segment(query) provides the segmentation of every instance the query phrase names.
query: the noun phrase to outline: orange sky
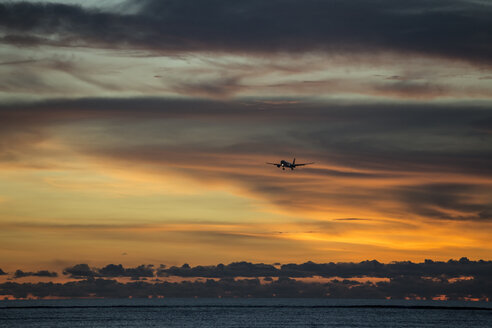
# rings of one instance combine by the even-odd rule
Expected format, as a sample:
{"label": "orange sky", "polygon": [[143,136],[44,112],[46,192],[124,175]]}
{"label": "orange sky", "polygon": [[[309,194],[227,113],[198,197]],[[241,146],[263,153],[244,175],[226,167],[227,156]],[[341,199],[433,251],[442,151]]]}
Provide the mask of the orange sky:
{"label": "orange sky", "polygon": [[[264,161],[275,161],[278,157],[277,152],[261,154],[214,153],[206,151],[166,150],[168,146],[152,145],[152,152],[139,154],[131,151],[114,154],[90,150],[92,135],[66,135],[70,129],[48,128],[47,138],[14,150],[15,160],[2,164],[0,171],[2,183],[1,203],[2,265],[3,270],[52,268],[61,269],[69,264],[88,263],[101,266],[108,263],[135,265],[145,263],[183,264],[206,264],[244,260],[256,262],[353,261],[375,259],[385,262],[393,260],[421,260],[428,258],[443,260],[464,256],[474,259],[487,258],[492,246],[489,239],[490,223],[473,220],[437,220],[408,210],[405,201],[390,194],[395,191],[442,184],[473,184],[485,188],[473,194],[458,193],[472,203],[482,204],[490,195],[490,181],[481,176],[462,172],[389,172],[377,169],[356,169],[316,158],[315,152],[308,152],[297,161],[318,161],[315,165],[291,172],[264,165]],[[468,213],[436,204],[434,208],[450,215],[470,215]],[[106,146],[106,140],[102,139],[96,147]],[[111,140],[108,146],[117,147]],[[333,171],[344,174],[325,174]]]}

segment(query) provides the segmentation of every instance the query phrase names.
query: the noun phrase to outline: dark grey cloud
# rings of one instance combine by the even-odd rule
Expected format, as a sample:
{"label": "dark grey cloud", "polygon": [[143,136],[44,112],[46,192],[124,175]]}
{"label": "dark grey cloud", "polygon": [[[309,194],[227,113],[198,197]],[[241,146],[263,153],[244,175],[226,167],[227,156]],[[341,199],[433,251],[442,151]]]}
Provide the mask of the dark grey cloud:
{"label": "dark grey cloud", "polygon": [[[403,200],[408,206],[408,211],[425,217],[442,220],[479,221],[492,221],[492,192],[488,186],[484,186],[468,184],[431,184],[427,185],[412,186],[397,188]],[[487,203],[476,199],[476,195],[485,195],[489,200]],[[449,214],[451,213],[460,213],[458,214]]]}
{"label": "dark grey cloud", "polygon": [[334,220],[338,221],[371,221],[371,219],[357,218],[341,218],[337,219]]}
{"label": "dark grey cloud", "polygon": [[102,268],[97,270],[99,276],[106,277],[129,277],[133,278],[148,277],[154,277],[154,269],[152,265],[141,265],[137,267],[133,268],[125,268],[120,264],[117,265],[113,264],[109,264]]}
{"label": "dark grey cloud", "polygon": [[35,272],[25,272],[21,270],[16,270],[16,271],[14,274],[14,278],[20,278],[32,276],[41,277],[56,277],[59,275],[55,272],[51,272],[47,270],[42,270]]}
{"label": "dark grey cloud", "polygon": [[0,277],[1,275],[5,275],[8,273],[5,273],[0,267]]}
{"label": "dark grey cloud", "polygon": [[444,278],[455,278],[464,277],[485,278],[492,274],[492,261],[471,261],[464,257],[459,260],[450,260],[446,262],[427,260],[422,263],[414,263],[409,261],[393,262],[386,264],[374,260],[357,263],[320,263],[308,262],[301,264],[285,264],[277,268],[272,265],[260,263],[236,262],[226,265],[222,264],[209,266],[198,266],[192,267],[185,263],[182,267],[173,266],[169,268],[162,267],[157,270],[157,275],[163,277],[171,276],[188,277],[221,278],[246,277],[308,277],[319,276],[329,278],[335,277],[346,278],[366,277],[395,278],[402,276]]}
{"label": "dark grey cloud", "polygon": [[[107,99],[87,98],[74,100],[53,100],[26,104],[0,104],[0,121],[3,127],[12,130],[22,127],[62,124],[83,120],[103,120],[120,122],[153,119],[169,119],[176,118],[205,120],[234,123],[245,122],[255,124],[262,121],[270,124],[273,135],[268,141],[260,138],[241,143],[241,150],[271,149],[271,145],[262,143],[287,141],[295,145],[306,143],[313,152],[323,150],[322,155],[345,164],[358,163],[369,168],[383,166],[399,170],[400,165],[394,165],[388,158],[398,159],[398,164],[412,164],[412,158],[426,160],[414,167],[430,166],[452,155],[454,165],[471,166],[483,160],[491,160],[487,146],[489,139],[492,119],[489,106],[483,105],[438,105],[420,104],[410,105],[400,104],[341,105],[334,103],[317,103],[302,101],[292,104],[266,104],[262,102],[248,101],[175,100],[160,98]],[[487,161],[475,169],[487,172],[490,166]],[[358,174],[326,171],[327,174]],[[234,151],[239,145],[229,146],[228,151]],[[461,146],[464,141],[470,142],[467,146]],[[286,127],[278,132],[279,126]]]}
{"label": "dark grey cloud", "polygon": [[26,64],[35,63],[38,61],[36,60],[30,59],[28,60],[16,60],[4,62],[0,62],[0,66],[6,66],[19,65]]}
{"label": "dark grey cloud", "polygon": [[463,256],[460,260],[438,261],[427,260],[421,263],[415,263],[408,261],[386,263],[381,263],[375,260],[356,263],[346,263],[342,262],[336,263],[320,263],[308,262],[301,264],[284,264],[278,268],[273,265],[261,263],[239,262],[234,262],[226,265],[222,264],[205,266],[194,266],[187,265],[166,267],[162,265],[156,269],[151,265],[142,265],[135,268],[125,268],[121,265],[109,264],[101,269],[91,268],[85,264],[80,264],[65,269],[63,273],[73,278],[120,277],[154,277],[154,272],[160,277],[176,276],[188,278],[192,277],[213,278],[258,277],[281,277],[300,278],[318,276],[329,278],[337,277],[344,278],[372,277],[383,278],[395,278],[403,276],[412,277],[440,278],[447,279],[464,277],[487,278],[492,274],[492,261],[473,261]]}
{"label": "dark grey cloud", "polygon": [[93,271],[87,264],[78,264],[71,267],[69,267],[63,270],[63,274],[66,275],[70,275],[70,277],[75,278],[83,278],[94,277],[98,276],[97,272]]}
{"label": "dark grey cloud", "polygon": [[154,277],[154,271],[153,265],[141,265],[137,267],[133,268],[125,268],[120,264],[109,264],[102,268],[91,268],[86,264],[78,264],[71,267],[67,267],[63,272],[64,275],[68,275],[72,278],[83,279],[81,278],[102,277],[128,277],[136,279],[146,277]]}
{"label": "dark grey cloud", "polygon": [[202,266],[190,267],[187,263],[180,267],[173,266],[169,268],[159,268],[156,275],[163,277],[169,276],[192,277],[205,277],[214,278],[237,277],[255,277],[274,276],[278,276],[278,271],[274,266],[262,263],[256,264],[242,261],[244,262],[236,262],[228,264],[229,265],[220,264],[216,266]]}
{"label": "dark grey cloud", "polygon": [[490,170],[492,157],[488,145],[490,137],[486,131],[491,114],[487,107],[476,112],[469,106],[446,106],[420,105],[413,106],[399,105],[373,105],[359,112],[347,110],[337,116],[337,123],[322,129],[315,129],[300,131],[295,135],[298,139],[311,141],[311,147],[323,150],[320,155],[343,166],[363,168],[371,170],[400,171],[413,171],[430,172],[435,171],[451,173],[472,173],[482,175],[490,175],[492,171]]}
{"label": "dark grey cloud", "polygon": [[34,103],[0,104],[0,116],[2,125],[8,127],[53,124],[71,122],[75,120],[88,120],[105,119],[117,121],[122,120],[135,120],[175,118],[198,118],[203,117],[212,119],[247,116],[251,114],[251,108],[244,104],[218,101],[190,100],[176,100],[161,98],[147,98],[87,98],[70,100],[56,99]]}
{"label": "dark grey cloud", "polygon": [[[336,263],[318,264],[311,262],[298,265],[292,264],[282,266],[269,278],[263,284],[258,278],[238,279],[225,274],[217,278],[217,272],[228,267],[240,276],[250,273],[256,272],[262,275],[274,271],[271,266],[241,262],[225,266],[191,267],[184,265],[180,269],[189,271],[195,268],[202,271],[201,277],[207,277],[207,274],[215,274],[214,279],[178,282],[174,283],[165,281],[119,283],[115,280],[90,277],[84,280],[62,284],[58,283],[17,283],[9,282],[0,284],[0,294],[23,298],[30,294],[36,297],[54,296],[59,297],[97,297],[118,298],[139,297],[143,298],[161,296],[172,297],[301,297],[342,298],[365,299],[369,298],[382,299],[387,298],[400,299],[411,298],[430,299],[444,295],[453,300],[463,300],[468,298],[489,299],[492,295],[492,284],[489,278],[491,273],[492,261],[473,261],[463,258],[458,261],[438,262],[427,260],[423,263],[399,262],[385,264],[374,261],[365,261],[358,263]],[[316,283],[299,281],[291,277],[307,277],[317,275],[328,277],[342,277],[325,283]],[[386,281],[372,282],[362,282],[348,277],[377,276],[390,278]],[[453,277],[467,277],[467,279],[453,279]]]}
{"label": "dark grey cloud", "polygon": [[197,0],[147,0],[134,2],[140,9],[134,14],[124,14],[98,11],[75,6],[57,4],[17,3],[0,5],[0,26],[4,32],[3,41],[20,45],[50,44],[137,48],[153,50],[178,51],[192,51],[196,50],[217,51],[264,52],[287,51],[294,52],[316,50],[335,52],[359,51],[368,52],[383,50],[458,58],[478,62],[489,62],[492,57],[492,23],[490,19],[492,8],[489,4],[469,0],[427,1],[358,0],[354,1],[332,0],[328,1],[308,0],[274,0],[270,1],[254,0],[214,0],[205,2]]}
{"label": "dark grey cloud", "polygon": [[[423,103],[411,104],[400,103],[342,104],[334,102],[317,102],[306,99],[287,99],[290,101],[276,102],[259,99],[253,100],[219,101],[199,99],[180,99],[153,97],[137,97],[135,98],[100,98],[54,99],[35,102],[0,103],[0,117],[3,124],[18,122],[22,124],[64,123],[82,119],[123,119],[174,118],[237,119],[247,119],[251,121],[268,120],[274,122],[285,123],[293,120],[297,123],[316,121],[337,123],[338,127],[332,131],[337,134],[348,126],[359,128],[354,132],[363,133],[379,131],[384,127],[384,131],[391,132],[415,129],[457,127],[475,128],[476,124],[483,128],[492,129],[492,119],[489,104],[458,103],[454,104],[427,104]],[[313,134],[323,132],[314,129]],[[482,129],[477,129],[476,134],[480,133]],[[304,134],[296,137],[306,137]]]}
{"label": "dark grey cloud", "polygon": [[436,277],[453,278],[466,276],[480,278],[484,278],[492,273],[492,261],[471,261],[466,258],[462,258],[459,260],[450,260],[446,262],[427,260],[422,263],[414,263],[409,261],[397,262],[393,262],[386,264],[374,260],[357,263],[329,263],[319,264],[311,262],[307,262],[303,264],[288,264],[282,265],[281,270],[282,274],[291,277],[307,277],[314,276],[333,277],[350,278],[367,276],[368,277],[395,278],[402,276],[423,277]]}
{"label": "dark grey cloud", "polygon": [[226,76],[212,79],[201,82],[193,81],[187,81],[176,83],[169,88],[173,91],[187,96],[197,97],[225,98],[242,89],[240,82],[240,78],[235,76]]}

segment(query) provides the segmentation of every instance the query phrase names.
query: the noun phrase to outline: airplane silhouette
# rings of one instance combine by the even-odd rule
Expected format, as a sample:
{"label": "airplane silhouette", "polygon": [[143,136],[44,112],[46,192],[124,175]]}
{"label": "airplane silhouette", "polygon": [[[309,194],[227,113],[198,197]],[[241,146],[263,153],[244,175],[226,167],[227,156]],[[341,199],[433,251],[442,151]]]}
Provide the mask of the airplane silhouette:
{"label": "airplane silhouette", "polygon": [[274,163],[266,162],[266,164],[275,165],[279,168],[282,167],[282,170],[285,170],[286,167],[291,169],[292,170],[298,166],[303,166],[307,165],[314,164],[314,162],[306,163],[301,163],[297,164],[295,163],[296,159],[294,158],[292,163],[289,162],[284,160],[281,160],[280,163]]}

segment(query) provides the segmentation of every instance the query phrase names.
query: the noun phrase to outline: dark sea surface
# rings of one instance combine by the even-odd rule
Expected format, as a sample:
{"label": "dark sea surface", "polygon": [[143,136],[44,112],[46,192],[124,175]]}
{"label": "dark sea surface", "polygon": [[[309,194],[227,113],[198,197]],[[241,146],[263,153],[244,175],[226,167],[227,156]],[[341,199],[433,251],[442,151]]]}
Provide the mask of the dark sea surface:
{"label": "dark sea surface", "polygon": [[492,327],[492,304],[487,302],[429,301],[360,300],[306,299],[93,299],[91,300],[48,300],[0,301],[0,327],[20,327],[24,328],[35,327]]}

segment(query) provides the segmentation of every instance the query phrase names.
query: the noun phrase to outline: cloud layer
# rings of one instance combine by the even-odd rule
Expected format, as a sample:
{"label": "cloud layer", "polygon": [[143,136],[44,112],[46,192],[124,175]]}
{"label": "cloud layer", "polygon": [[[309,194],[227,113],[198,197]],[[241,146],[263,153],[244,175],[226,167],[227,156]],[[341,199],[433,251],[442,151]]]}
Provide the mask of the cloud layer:
{"label": "cloud layer", "polygon": [[[161,265],[157,268],[152,265],[141,265],[134,268],[126,268],[121,264],[109,264],[101,268],[95,268],[85,264],[77,264],[64,269],[63,274],[74,279],[127,277],[132,278],[172,277],[195,278],[226,278],[249,277],[255,278],[270,277],[306,278],[311,277],[338,278],[360,278],[364,277],[379,278],[396,278],[400,277],[435,278],[449,279],[454,278],[467,278],[486,279],[492,272],[492,261],[473,261],[465,257],[458,260],[440,261],[426,260],[420,264],[409,261],[396,261],[385,264],[374,260],[368,260],[357,263],[346,263],[342,262],[336,263],[317,263],[310,261],[300,264],[275,264],[253,263],[245,261],[206,266],[193,266],[187,265],[166,267],[166,265]],[[17,269],[13,278],[19,278],[31,276],[48,277],[57,277],[57,273],[44,270],[36,272],[25,272]]]}
{"label": "cloud layer", "polygon": [[[104,99],[56,100],[30,104],[11,105],[0,107],[4,138],[12,138],[17,150],[10,150],[11,142],[3,144],[6,161],[23,162],[30,159],[21,157],[23,144],[33,145],[32,137],[42,139],[47,130],[71,124],[76,120],[78,126],[89,126],[95,123],[109,127],[96,135],[88,136],[81,134],[71,147],[98,160],[129,164],[135,169],[144,169],[157,173],[170,169],[183,176],[208,183],[224,183],[235,184],[280,206],[296,210],[315,210],[318,206],[329,208],[332,202],[364,202],[365,206],[386,215],[384,207],[377,208],[376,202],[383,198],[400,205],[400,214],[435,220],[490,222],[492,209],[489,196],[492,161],[489,155],[491,113],[486,106],[478,105],[379,104],[363,105],[345,105],[325,103],[301,102],[293,104],[267,104],[259,102],[188,100],[174,100],[154,98],[136,98],[132,99]],[[263,163],[287,154],[319,163],[303,171],[303,181],[293,178],[287,185],[285,179],[275,176],[276,170],[267,173]],[[321,181],[328,183],[337,181],[336,189],[319,187]],[[95,143],[90,139],[96,137],[113,141]],[[242,167],[246,162],[252,162],[249,171]],[[296,194],[287,193],[290,188],[297,190]],[[146,133],[142,135],[140,126],[145,126]]]}
{"label": "cloud layer", "polygon": [[[286,264],[278,268],[272,265],[238,262],[225,265],[191,267],[186,264],[180,267],[172,267],[168,269],[162,266],[155,271],[152,267],[142,265],[134,269],[126,269],[120,265],[110,264],[101,269],[91,269],[84,263],[65,269],[64,274],[76,275],[84,280],[62,284],[56,283],[21,284],[9,282],[0,284],[0,295],[10,295],[16,298],[37,297],[108,297],[183,297],[297,297],[348,298],[439,299],[443,298],[457,300],[474,299],[489,300],[492,295],[492,286],[488,278],[492,272],[492,261],[471,261],[464,257],[460,261],[436,262],[427,259],[424,263],[396,262],[385,264],[374,261],[365,261],[358,263],[321,263],[307,262],[303,264]],[[160,277],[165,276],[218,278],[205,280],[174,282],[169,282],[158,279],[146,282],[124,283],[109,279],[95,279],[95,277],[153,277],[155,272]],[[291,278],[314,276],[337,278],[325,283],[300,281]],[[356,277],[380,277],[389,279],[381,281],[362,281],[349,279]],[[270,277],[261,281],[262,277]]]}
{"label": "cloud layer", "polygon": [[387,0],[369,1],[361,0],[348,2],[339,0],[323,1],[233,1],[217,0],[204,2],[192,0],[181,1],[177,0],[158,1],[148,0],[138,3],[139,10],[128,14],[88,9],[76,6],[58,4],[24,3],[3,4],[0,8],[0,22],[4,35],[2,41],[20,45],[50,44],[76,46],[123,47],[170,51],[236,51],[245,52],[307,51],[352,52],[394,51],[455,58],[477,62],[489,62],[492,55],[490,46],[492,26],[489,19],[492,7],[484,2],[461,0],[445,1],[393,1]]}
{"label": "cloud layer", "polygon": [[315,276],[348,278],[363,277],[396,278],[401,276],[424,277],[442,277],[453,278],[465,276],[469,277],[484,278],[492,272],[492,261],[470,261],[465,257],[458,261],[452,260],[445,262],[435,262],[427,259],[424,263],[413,263],[409,261],[384,264],[374,260],[357,263],[329,263],[319,264],[312,262],[308,262],[301,264],[289,264],[281,265],[279,269],[272,265],[256,264],[245,262],[232,263],[228,265],[222,265],[206,267],[202,266],[190,267],[186,265],[157,270],[157,276],[205,277],[210,278],[241,277],[262,277],[266,276],[277,277],[311,277]]}

